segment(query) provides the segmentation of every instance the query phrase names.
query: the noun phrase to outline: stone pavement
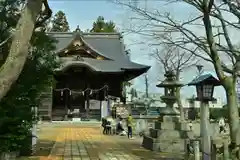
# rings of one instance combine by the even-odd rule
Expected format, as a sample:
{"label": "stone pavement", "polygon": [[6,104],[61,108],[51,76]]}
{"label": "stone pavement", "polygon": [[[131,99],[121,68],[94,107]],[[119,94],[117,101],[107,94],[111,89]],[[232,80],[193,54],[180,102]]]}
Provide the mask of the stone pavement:
{"label": "stone pavement", "polygon": [[101,132],[101,128],[97,125],[87,126],[89,125],[69,124],[63,124],[61,129],[56,130],[57,132],[55,133],[57,138],[55,144],[54,144],[50,154],[47,159],[50,160],[148,160],[175,159],[170,157],[181,157],[178,155],[172,155],[160,153],[156,153],[151,151],[148,151],[140,147],[141,139],[137,138],[132,140],[128,140],[127,137],[122,137],[114,135],[103,135]]}

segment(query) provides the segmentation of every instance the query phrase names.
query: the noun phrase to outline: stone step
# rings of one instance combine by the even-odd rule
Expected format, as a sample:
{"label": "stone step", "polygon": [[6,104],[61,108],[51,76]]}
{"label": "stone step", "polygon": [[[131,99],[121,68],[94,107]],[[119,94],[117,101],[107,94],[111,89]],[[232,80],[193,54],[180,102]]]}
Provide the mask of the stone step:
{"label": "stone step", "polygon": [[142,147],[146,149],[154,151],[158,151],[159,149],[159,144],[158,139],[153,138],[149,136],[144,136],[143,138]]}
{"label": "stone step", "polygon": [[143,138],[142,147],[149,150],[156,151],[172,153],[174,150],[174,153],[183,153],[184,151],[184,139],[178,139],[172,140],[174,139],[165,140],[161,140],[153,138],[148,136],[144,136]]}

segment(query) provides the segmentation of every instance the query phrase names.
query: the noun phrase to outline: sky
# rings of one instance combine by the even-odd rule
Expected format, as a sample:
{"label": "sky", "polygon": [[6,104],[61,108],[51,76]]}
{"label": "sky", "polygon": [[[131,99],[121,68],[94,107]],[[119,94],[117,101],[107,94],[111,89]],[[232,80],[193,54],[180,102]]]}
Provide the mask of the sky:
{"label": "sky", "polygon": [[[75,30],[78,24],[82,31],[83,31],[92,27],[92,23],[96,20],[98,16],[103,16],[107,20],[113,20],[116,24],[120,31],[125,31],[131,24],[131,18],[135,14],[129,9],[121,6],[110,2],[112,0],[49,0],[49,4],[54,14],[58,11],[61,10],[66,14],[71,30]],[[156,61],[156,60],[148,55],[155,49],[145,44],[135,44],[145,38],[140,35],[134,34],[124,34],[124,43],[126,44],[127,48],[131,50],[131,60],[138,63],[141,63],[152,66],[147,74],[149,78],[149,92],[158,93],[163,92],[163,90],[155,87],[163,78],[163,73],[160,65]],[[171,14],[175,17],[182,19],[191,14],[195,14],[194,9],[184,4],[177,4],[179,5],[172,4],[167,6],[163,6],[160,1],[156,1],[152,0],[147,3],[140,1],[145,7],[153,9],[159,9],[160,4],[161,6],[161,11],[171,11]],[[196,76],[197,72],[197,68],[192,68],[184,71],[181,79],[184,84],[188,83]],[[144,80],[143,75],[133,80],[134,88],[140,91],[144,91],[145,89]],[[195,87],[183,87],[181,91],[182,96],[186,98],[191,97],[193,94],[196,95]],[[225,92],[222,87],[217,87],[213,95],[217,98],[219,97],[225,101]],[[216,76],[211,65],[204,62],[202,62],[204,66],[204,72],[211,73]]]}

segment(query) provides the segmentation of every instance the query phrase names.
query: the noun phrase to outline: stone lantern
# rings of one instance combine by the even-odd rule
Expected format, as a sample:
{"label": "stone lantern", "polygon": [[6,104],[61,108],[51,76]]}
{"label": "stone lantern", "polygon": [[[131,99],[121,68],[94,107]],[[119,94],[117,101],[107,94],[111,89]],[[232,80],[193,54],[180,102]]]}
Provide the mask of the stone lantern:
{"label": "stone lantern", "polygon": [[210,74],[204,74],[206,75],[202,75],[196,78],[189,83],[188,82],[188,86],[196,86],[197,96],[196,100],[206,103],[208,103],[208,101],[212,101],[216,99],[213,98],[214,87],[217,86],[221,85],[221,82]]}
{"label": "stone lantern", "polygon": [[211,152],[211,130],[210,132],[211,127],[209,119],[210,112],[209,111],[209,101],[212,101],[216,99],[213,97],[214,87],[217,86],[221,85],[221,82],[213,76],[210,74],[203,74],[205,75],[201,75],[191,81],[188,85],[189,86],[196,86],[197,96],[196,100],[200,101],[201,105],[200,110],[200,135],[202,139],[202,157],[204,157],[204,159],[212,159],[210,158]]}
{"label": "stone lantern", "polygon": [[156,86],[160,88],[164,88],[164,94],[165,95],[161,96],[161,100],[166,104],[166,107],[163,107],[159,108],[160,115],[161,117],[165,116],[169,116],[178,117],[180,116],[180,114],[179,110],[174,107],[174,103],[176,103],[177,99],[176,95],[176,91],[178,88],[183,86],[183,84],[182,84],[176,80],[176,77],[173,71],[167,71],[164,76],[166,77],[164,81],[157,85]]}
{"label": "stone lantern", "polygon": [[180,112],[173,106],[177,99],[176,94],[176,90],[184,85],[177,81],[175,75],[172,71],[168,71],[164,76],[166,77],[164,81],[157,85],[157,87],[165,88],[164,89],[164,93],[165,93],[161,98],[164,103],[166,103],[166,107],[161,107],[159,108],[159,112],[160,116],[158,120],[154,122],[154,127],[149,129],[149,133],[145,135],[144,134],[142,145],[145,148],[151,150],[163,152],[173,152],[171,151],[182,153],[180,152],[184,152],[184,139],[188,138],[192,136],[192,132],[189,131],[185,122],[179,122]]}

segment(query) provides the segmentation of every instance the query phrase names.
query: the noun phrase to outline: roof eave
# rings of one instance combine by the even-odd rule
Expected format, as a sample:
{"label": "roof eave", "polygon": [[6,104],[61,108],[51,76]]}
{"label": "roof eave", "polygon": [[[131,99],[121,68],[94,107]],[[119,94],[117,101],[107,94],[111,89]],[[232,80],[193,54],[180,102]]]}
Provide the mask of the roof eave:
{"label": "roof eave", "polygon": [[126,72],[124,73],[128,72],[132,73],[128,75],[130,76],[127,76],[126,80],[128,81],[133,79],[143,74],[144,73],[145,73],[152,67],[150,66],[144,66],[146,67],[138,68],[131,68],[125,69],[127,68],[120,68],[124,71]]}
{"label": "roof eave", "polygon": [[143,71],[143,69],[146,73],[151,67],[152,66],[143,66],[145,67],[133,68],[121,68],[121,70],[128,71]]}

